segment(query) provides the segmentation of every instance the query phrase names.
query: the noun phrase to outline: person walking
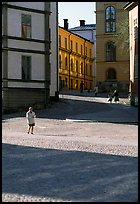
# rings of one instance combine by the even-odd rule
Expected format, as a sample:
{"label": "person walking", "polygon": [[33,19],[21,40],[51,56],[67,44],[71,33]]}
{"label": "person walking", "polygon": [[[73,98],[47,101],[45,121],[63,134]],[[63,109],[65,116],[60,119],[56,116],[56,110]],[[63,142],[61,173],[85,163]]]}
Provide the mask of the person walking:
{"label": "person walking", "polygon": [[111,89],[108,95],[108,100],[107,101],[111,103],[112,103],[113,95],[113,91],[112,93]]}
{"label": "person walking", "polygon": [[80,84],[80,93],[83,93],[83,88],[84,84],[82,80]]}
{"label": "person walking", "polygon": [[35,124],[35,116],[36,118],[35,112],[34,112],[32,107],[29,107],[28,113],[27,111],[26,114],[27,121],[28,127],[28,131],[27,132],[29,135],[30,131],[31,129],[31,134],[33,134],[33,132]]}
{"label": "person walking", "polygon": [[114,102],[119,102],[119,95],[117,90],[115,90],[114,93]]}
{"label": "person walking", "polygon": [[98,87],[96,85],[94,88],[94,93],[96,97],[98,93]]}

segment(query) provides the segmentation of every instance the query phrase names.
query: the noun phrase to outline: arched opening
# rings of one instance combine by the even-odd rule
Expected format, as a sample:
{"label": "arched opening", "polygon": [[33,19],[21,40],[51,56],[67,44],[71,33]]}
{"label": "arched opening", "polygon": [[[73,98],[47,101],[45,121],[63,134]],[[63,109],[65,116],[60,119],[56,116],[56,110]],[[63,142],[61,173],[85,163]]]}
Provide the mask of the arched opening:
{"label": "arched opening", "polygon": [[111,68],[109,68],[106,73],[106,77],[107,81],[116,81],[117,79],[116,73],[115,69]]}

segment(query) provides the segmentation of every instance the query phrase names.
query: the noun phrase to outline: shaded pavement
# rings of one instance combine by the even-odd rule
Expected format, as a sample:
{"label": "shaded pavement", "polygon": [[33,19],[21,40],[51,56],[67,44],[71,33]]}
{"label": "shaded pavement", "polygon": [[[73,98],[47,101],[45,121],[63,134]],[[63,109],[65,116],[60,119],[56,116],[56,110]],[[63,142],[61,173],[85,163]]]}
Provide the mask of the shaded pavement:
{"label": "shaded pavement", "polygon": [[5,202],[138,202],[138,159],[137,155],[138,149],[137,140],[138,136],[137,131],[137,125],[133,124],[138,122],[138,108],[130,106],[124,103],[125,99],[121,98],[121,104],[111,104],[107,103],[107,99],[104,95],[96,97],[91,94],[75,95],[77,94],[60,94],[60,101],[50,104],[46,109],[40,110],[35,110],[37,116],[36,120],[35,135],[26,134],[26,127],[25,112],[3,115],[2,154],[2,201]]}

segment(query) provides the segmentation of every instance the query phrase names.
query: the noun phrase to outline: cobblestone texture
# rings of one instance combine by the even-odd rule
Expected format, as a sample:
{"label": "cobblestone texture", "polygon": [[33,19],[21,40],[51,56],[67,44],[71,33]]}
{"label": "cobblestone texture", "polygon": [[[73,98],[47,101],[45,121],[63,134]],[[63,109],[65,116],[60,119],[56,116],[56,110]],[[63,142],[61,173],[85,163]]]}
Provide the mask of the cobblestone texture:
{"label": "cobblestone texture", "polygon": [[[33,136],[26,133],[27,129],[26,120],[23,114],[15,116],[16,114],[4,116],[2,127],[3,159],[3,185],[2,202],[87,202],[126,202],[138,202],[138,196],[137,182],[138,178],[137,172],[138,142],[138,125],[124,124],[89,122],[77,122],[67,121],[66,118],[74,109],[76,115],[76,111],[73,101],[70,101],[66,104],[58,102],[55,107],[45,111],[41,110],[37,112],[36,124]],[[83,113],[82,108],[77,111],[78,114]]]}

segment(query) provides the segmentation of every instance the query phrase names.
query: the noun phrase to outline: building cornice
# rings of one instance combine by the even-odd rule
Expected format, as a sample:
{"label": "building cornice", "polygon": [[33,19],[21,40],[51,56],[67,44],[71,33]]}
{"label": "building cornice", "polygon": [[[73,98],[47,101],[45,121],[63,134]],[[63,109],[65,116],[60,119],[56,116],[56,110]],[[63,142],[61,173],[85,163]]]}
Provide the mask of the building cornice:
{"label": "building cornice", "polygon": [[42,10],[30,8],[24,7],[19,6],[10,4],[6,2],[7,3],[3,2],[2,5],[2,7],[5,7],[13,9],[22,10],[32,12],[43,14],[48,13],[49,16],[52,12],[46,10]]}
{"label": "building cornice", "polygon": [[138,2],[129,2],[127,3],[123,6],[124,11],[125,10],[128,10],[129,11],[136,7],[138,4]]}

